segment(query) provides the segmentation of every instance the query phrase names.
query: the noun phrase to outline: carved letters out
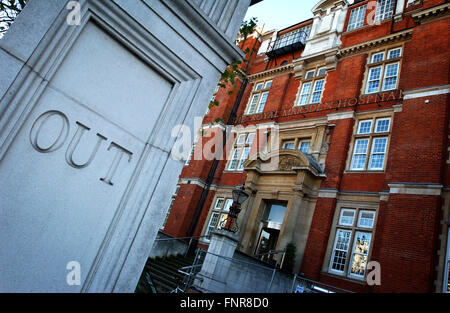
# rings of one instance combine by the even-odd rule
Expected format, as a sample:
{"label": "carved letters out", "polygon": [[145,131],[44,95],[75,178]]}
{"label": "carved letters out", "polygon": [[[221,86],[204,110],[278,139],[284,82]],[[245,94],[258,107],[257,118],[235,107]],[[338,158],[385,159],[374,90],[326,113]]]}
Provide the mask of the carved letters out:
{"label": "carved letters out", "polygon": [[[40,115],[36,120],[30,130],[30,141],[33,148],[40,153],[46,153],[53,152],[61,148],[66,141],[69,133],[70,125],[69,120],[65,114],[59,111],[51,110]],[[67,164],[74,168],[80,169],[89,166],[96,156],[99,149],[103,142],[109,140],[104,136],[97,132],[97,141],[86,162],[80,164],[75,162],[73,158],[74,153],[82,141],[83,136],[90,131],[89,127],[78,121],[76,121],[77,129],[66,150],[65,157]],[[132,152],[122,147],[115,142],[111,142],[107,150],[115,150],[116,152],[112,163],[107,172],[100,180],[110,185],[113,185],[112,180],[119,166],[121,160],[124,155],[128,156],[128,162],[131,161]],[[46,145],[39,141],[40,135],[43,128],[47,123],[51,123],[53,127],[52,132],[55,136],[49,140],[51,142]]]}

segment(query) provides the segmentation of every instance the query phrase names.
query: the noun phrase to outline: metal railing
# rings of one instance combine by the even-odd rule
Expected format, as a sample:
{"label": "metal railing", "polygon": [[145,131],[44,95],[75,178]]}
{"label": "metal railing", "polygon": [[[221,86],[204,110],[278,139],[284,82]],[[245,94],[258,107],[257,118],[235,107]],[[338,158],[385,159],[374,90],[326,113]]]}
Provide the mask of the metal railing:
{"label": "metal railing", "polygon": [[309,35],[306,31],[297,31],[286,35],[282,35],[274,41],[270,43],[266,52],[266,56],[273,57],[286,53],[303,48],[307,39]]}

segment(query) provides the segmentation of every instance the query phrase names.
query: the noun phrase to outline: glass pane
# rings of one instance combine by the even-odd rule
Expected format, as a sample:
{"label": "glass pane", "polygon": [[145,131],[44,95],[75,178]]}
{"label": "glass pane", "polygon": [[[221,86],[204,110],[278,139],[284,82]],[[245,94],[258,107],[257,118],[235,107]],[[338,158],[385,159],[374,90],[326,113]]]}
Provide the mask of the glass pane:
{"label": "glass pane", "polygon": [[351,233],[350,231],[342,230],[338,229],[336,235],[335,244],[333,252],[333,255],[331,259],[331,269],[336,271],[343,272],[345,267],[347,255]]}
{"label": "glass pane", "polygon": [[300,145],[299,150],[303,153],[308,153],[310,145],[310,142],[308,141],[303,141],[305,142],[301,142]]}
{"label": "glass pane", "polygon": [[249,114],[254,113],[254,111],[259,100],[260,95],[259,94],[255,94],[257,95],[254,95],[251,101],[248,111]]}
{"label": "glass pane", "polygon": [[267,89],[271,87],[272,83],[271,79],[270,81],[267,81],[264,86],[264,89]]}
{"label": "glass pane", "polygon": [[246,134],[241,134],[238,136],[237,143],[238,144],[243,144],[245,141]]}
{"label": "glass pane", "polygon": [[385,153],[386,146],[387,142],[387,138],[376,138],[375,140],[374,138],[373,149],[373,153]]}
{"label": "glass pane", "polygon": [[358,221],[358,227],[373,228],[374,219],[375,215],[375,212],[367,211],[360,211]]}
{"label": "glass pane", "polygon": [[255,134],[256,133],[249,133],[246,141],[246,144],[252,144]]}
{"label": "glass pane", "polygon": [[390,119],[378,119],[376,122],[376,127],[375,132],[379,133],[380,132],[385,132],[389,131],[390,121]]}
{"label": "glass pane", "polygon": [[268,204],[270,205],[269,212],[267,219],[269,221],[277,223],[282,224],[284,217],[286,209],[286,205],[278,204]]}
{"label": "glass pane", "polygon": [[387,59],[397,58],[401,56],[401,48],[396,48],[398,49],[395,49],[388,51],[388,55]]}
{"label": "glass pane", "polygon": [[357,134],[364,134],[369,133],[371,132],[372,124],[372,120],[366,120],[364,121],[360,121],[359,124]]}
{"label": "glass pane", "polygon": [[241,156],[240,162],[238,168],[240,170],[242,170],[244,167],[244,165],[243,165],[248,158],[250,148],[249,147],[245,147],[243,152]]}
{"label": "glass pane", "polygon": [[369,140],[367,139],[356,140],[355,154],[363,154],[367,153],[367,149]]}
{"label": "glass pane", "polygon": [[223,204],[224,202],[224,198],[218,198],[216,202],[215,209],[220,209],[218,210],[222,209]]}
{"label": "glass pane", "polygon": [[352,226],[354,221],[355,214],[355,210],[345,209],[343,209],[342,208],[340,217],[339,222],[340,225]]}
{"label": "glass pane", "polygon": [[257,113],[261,113],[263,110],[267,99],[268,93],[269,92],[265,92],[264,94],[263,92],[258,108]]}
{"label": "glass pane", "polygon": [[228,214],[221,214],[220,217],[219,221],[217,225],[217,228],[220,229],[224,227],[226,222],[226,220],[228,216]]}
{"label": "glass pane", "polygon": [[229,211],[230,208],[233,202],[233,199],[226,199],[225,204],[223,210],[225,211]]}
{"label": "glass pane", "polygon": [[261,83],[258,83],[255,88],[255,91],[258,91],[262,89],[263,85],[262,81]]}
{"label": "glass pane", "polygon": [[314,77],[315,70],[311,70],[311,71],[306,72],[305,79],[309,79]]}
{"label": "glass pane", "polygon": [[369,233],[356,232],[354,242],[353,253],[351,261],[351,267],[350,274],[358,276],[364,277],[365,271],[367,264],[367,257],[369,250],[371,238],[371,234]]}
{"label": "glass pane", "polygon": [[290,142],[284,142],[282,146],[283,149],[294,149],[294,142],[292,141],[288,141]]}
{"label": "glass pane", "polygon": [[384,52],[380,52],[382,53],[377,53],[372,55],[372,58],[371,63],[375,63],[383,61],[384,57]]}
{"label": "glass pane", "polygon": [[210,221],[208,225],[207,229],[205,233],[205,236],[207,236],[214,230],[216,223],[218,219],[219,213],[213,212],[211,216]]}

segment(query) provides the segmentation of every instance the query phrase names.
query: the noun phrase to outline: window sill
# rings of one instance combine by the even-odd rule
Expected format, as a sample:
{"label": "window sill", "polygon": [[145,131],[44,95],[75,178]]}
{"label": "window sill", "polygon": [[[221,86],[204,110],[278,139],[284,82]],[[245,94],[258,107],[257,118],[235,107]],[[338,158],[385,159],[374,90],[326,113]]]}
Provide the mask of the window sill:
{"label": "window sill", "polygon": [[324,271],[322,271],[321,274],[327,276],[347,281],[358,284],[365,285],[366,285],[365,279],[363,278],[353,278],[343,275],[345,274],[341,275]]}
{"label": "window sill", "polygon": [[376,173],[380,174],[381,173],[385,173],[385,170],[383,169],[379,169],[381,170],[346,170],[345,169],[344,174],[350,174],[354,173],[354,174],[371,173]]}

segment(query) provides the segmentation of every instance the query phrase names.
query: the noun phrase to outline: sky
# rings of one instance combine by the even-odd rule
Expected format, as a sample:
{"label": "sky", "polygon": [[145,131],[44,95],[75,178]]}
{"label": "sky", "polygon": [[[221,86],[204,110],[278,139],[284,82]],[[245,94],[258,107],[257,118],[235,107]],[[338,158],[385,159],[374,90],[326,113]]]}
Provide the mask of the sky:
{"label": "sky", "polygon": [[264,30],[278,29],[282,29],[313,17],[312,11],[311,11],[315,4],[319,3],[319,0],[264,0],[254,5],[250,6],[244,19],[248,20],[253,17],[258,18],[258,25],[262,27],[264,26]]}

